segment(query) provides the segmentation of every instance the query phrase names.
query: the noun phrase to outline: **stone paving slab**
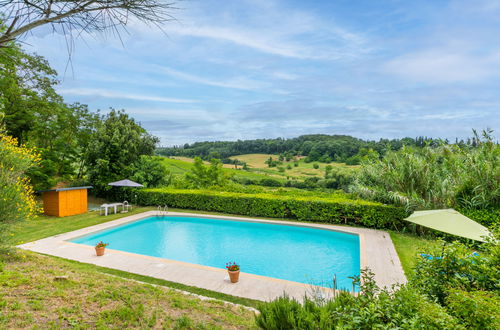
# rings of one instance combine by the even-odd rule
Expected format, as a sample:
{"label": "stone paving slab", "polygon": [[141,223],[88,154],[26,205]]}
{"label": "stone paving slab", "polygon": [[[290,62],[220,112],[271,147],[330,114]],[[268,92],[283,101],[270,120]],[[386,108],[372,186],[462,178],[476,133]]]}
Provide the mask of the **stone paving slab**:
{"label": "stone paving slab", "polygon": [[[76,238],[145,218],[158,215],[158,211],[148,211],[74,231],[23,244],[18,247],[23,249],[114,269],[161,279],[241,297],[265,301],[274,299],[286,293],[290,296],[300,300],[306,295],[312,296],[319,294],[324,297],[331,295],[333,290],[295,282],[241,272],[239,282],[235,284],[230,283],[226,270],[222,269],[167,259],[136,254],[107,248],[105,256],[97,257],[92,246],[73,243],[68,241]],[[190,216],[229,220],[258,222],[307,227],[331,230],[360,235],[360,258],[361,268],[368,267],[375,273],[375,280],[380,287],[390,287],[394,284],[404,284],[406,280],[401,264],[391,239],[387,232],[363,228],[275,220],[271,220],[187,213],[170,212],[165,216]]]}

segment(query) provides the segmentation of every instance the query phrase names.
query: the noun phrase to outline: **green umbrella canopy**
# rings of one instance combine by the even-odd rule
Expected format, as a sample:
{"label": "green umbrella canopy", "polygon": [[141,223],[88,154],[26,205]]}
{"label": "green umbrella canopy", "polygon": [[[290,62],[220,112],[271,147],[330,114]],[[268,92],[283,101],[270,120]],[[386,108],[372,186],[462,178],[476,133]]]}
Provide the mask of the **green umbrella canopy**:
{"label": "green umbrella canopy", "polygon": [[483,242],[486,242],[484,236],[492,236],[492,235],[487,228],[452,209],[442,209],[440,210],[416,211],[405,220],[416,224],[454,235],[463,237]]}

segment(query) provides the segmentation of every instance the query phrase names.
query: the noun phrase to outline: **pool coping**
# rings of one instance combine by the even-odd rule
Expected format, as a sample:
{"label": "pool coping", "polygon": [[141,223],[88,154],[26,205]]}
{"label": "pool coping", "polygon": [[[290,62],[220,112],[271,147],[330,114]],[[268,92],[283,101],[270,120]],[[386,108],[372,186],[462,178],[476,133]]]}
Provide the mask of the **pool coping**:
{"label": "pool coping", "polygon": [[[234,284],[230,283],[226,270],[212,267],[110,249],[106,249],[106,254],[101,257],[97,257],[92,246],[68,242],[70,240],[146,218],[160,215],[159,211],[149,211],[129,216],[73,231],[49,237],[17,246],[27,250],[119,270],[202,288],[235,296],[258,300],[267,301],[277,298],[285,293],[289,296],[301,300],[305,295],[327,297],[332,296],[332,289],[285,280],[242,272],[238,283]],[[175,212],[168,212],[167,216],[191,216],[216,219],[262,223],[313,228],[358,235],[360,243],[360,263],[361,269],[368,267],[374,272],[376,283],[381,287],[390,287],[395,284],[404,284],[406,280],[400,261],[389,234],[383,231],[364,228],[281,220],[271,220],[230,216]]]}

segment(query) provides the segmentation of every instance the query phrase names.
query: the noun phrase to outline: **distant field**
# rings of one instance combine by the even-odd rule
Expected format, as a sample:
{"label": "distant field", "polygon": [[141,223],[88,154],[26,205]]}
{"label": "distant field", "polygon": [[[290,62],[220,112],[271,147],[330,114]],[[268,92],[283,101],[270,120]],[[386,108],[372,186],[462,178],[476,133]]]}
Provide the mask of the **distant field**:
{"label": "distant field", "polygon": [[[280,155],[264,154],[244,154],[230,157],[230,159],[236,159],[247,163],[250,168],[250,171],[256,173],[265,173],[277,177],[288,177],[292,179],[297,179],[302,180],[308,177],[313,177],[318,176],[323,177],[325,172],[325,167],[328,165],[339,167],[355,168],[357,166],[350,166],[343,163],[339,163],[333,162],[329,164],[316,162],[306,163],[304,160],[305,157],[297,157],[299,166],[297,167],[294,166],[294,161],[292,160],[288,162],[284,161],[282,165],[277,165],[279,166],[270,168],[265,162],[270,157],[277,161]],[[285,171],[280,173],[279,167],[284,167]],[[315,169],[313,164],[317,164],[320,168]],[[287,169],[288,165],[290,165],[291,169]]]}
{"label": "distant field", "polygon": [[[230,159],[236,159],[247,163],[249,170],[242,170],[240,165],[236,170],[234,165],[228,164],[224,164],[224,168],[227,173],[237,177],[258,180],[271,177],[280,180],[292,179],[297,180],[303,180],[309,177],[324,177],[325,167],[329,165],[336,167],[351,168],[355,168],[359,166],[350,166],[343,163],[332,162],[328,164],[317,162],[306,163],[304,160],[305,157],[297,157],[298,161],[298,167],[294,166],[294,160],[287,162],[285,160],[281,166],[269,168],[265,161],[271,157],[276,161],[280,155],[264,154],[245,154],[230,157]],[[164,158],[165,164],[172,174],[182,175],[192,168],[193,158],[175,156],[171,158]],[[283,172],[279,172],[279,167],[282,167],[286,170]],[[319,168],[315,169],[313,164],[317,164]],[[287,169],[289,164],[292,169]],[[210,163],[205,161],[205,164]]]}
{"label": "distant field", "polygon": [[[271,172],[272,173],[257,173],[253,171],[246,171],[241,169],[241,165],[238,169],[234,169],[234,165],[225,164],[224,171],[228,174],[238,178],[243,178],[255,180],[259,180],[271,177],[284,181],[284,178]],[[181,157],[176,157],[176,159],[168,158],[164,157],[163,160],[165,166],[172,174],[177,175],[183,175],[192,169],[193,158]],[[207,164],[209,162],[204,162]]]}
{"label": "distant field", "polygon": [[[181,160],[187,162],[192,163],[194,162],[194,158],[185,157],[181,156],[172,156],[171,159]],[[223,164],[223,167],[226,168],[235,169],[235,165],[227,164]],[[209,162],[207,161],[203,161],[204,164],[209,164]],[[241,168],[241,166],[237,166],[237,168]]]}

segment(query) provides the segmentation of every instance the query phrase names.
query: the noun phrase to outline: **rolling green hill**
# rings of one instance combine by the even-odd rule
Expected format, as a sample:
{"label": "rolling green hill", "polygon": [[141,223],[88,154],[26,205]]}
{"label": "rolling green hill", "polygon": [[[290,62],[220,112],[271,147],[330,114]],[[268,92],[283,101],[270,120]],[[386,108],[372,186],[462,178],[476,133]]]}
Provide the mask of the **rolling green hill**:
{"label": "rolling green hill", "polygon": [[[273,178],[283,182],[287,179],[283,177],[272,172],[268,173],[258,173],[251,170],[247,171],[242,169],[227,168],[227,165],[224,169],[225,173],[235,178],[243,179],[256,180],[260,180],[269,178]],[[168,158],[164,158],[163,161],[166,167],[172,174],[177,175],[183,175],[189,171],[190,171],[193,165],[191,161],[176,159]]]}
{"label": "rolling green hill", "polygon": [[[244,171],[240,165],[236,170],[232,164],[224,164],[224,171],[231,176],[237,179],[245,179],[257,181],[268,178],[275,179],[284,182],[287,180],[295,180],[302,181],[308,178],[315,177],[323,178],[325,173],[325,168],[329,165],[335,168],[339,168],[354,171],[360,166],[351,166],[343,163],[333,162],[329,164],[314,162],[306,163],[303,157],[298,157],[297,160],[285,161],[282,164],[275,167],[270,167],[264,162],[270,157],[277,161],[279,155],[265,154],[245,154],[231,157],[230,159],[237,160],[247,163],[248,169]],[[170,172],[175,175],[183,175],[192,168],[193,158],[184,157],[166,158],[163,159],[165,165]],[[314,168],[315,164],[319,168]],[[297,162],[298,166],[293,165]]]}

